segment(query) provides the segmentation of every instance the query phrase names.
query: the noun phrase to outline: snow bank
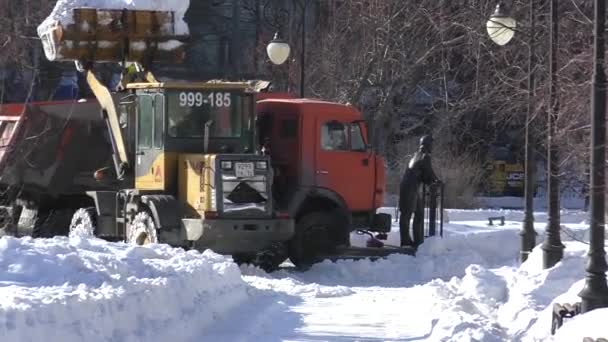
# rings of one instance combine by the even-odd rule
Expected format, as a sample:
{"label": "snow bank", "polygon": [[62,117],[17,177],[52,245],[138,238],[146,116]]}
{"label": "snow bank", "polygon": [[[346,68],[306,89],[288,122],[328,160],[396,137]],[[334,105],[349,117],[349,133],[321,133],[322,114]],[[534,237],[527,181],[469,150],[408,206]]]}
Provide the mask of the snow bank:
{"label": "snow bank", "polygon": [[200,253],[156,245],[148,247],[136,247],[94,239],[66,238],[41,239],[2,237],[0,241],[0,341],[169,341],[184,341],[200,335],[203,330],[228,311],[249,298],[248,291],[237,266],[228,259],[210,252]]}
{"label": "snow bank", "polygon": [[[546,270],[542,269],[542,250],[539,245],[533,250],[528,259],[519,269],[515,269],[505,276],[509,285],[509,300],[500,309],[498,313],[498,319],[501,324],[508,326],[509,334],[516,337],[522,341],[542,340],[548,338],[550,330],[552,304],[583,278],[586,259],[587,245],[579,242],[566,241],[565,245],[564,258],[552,268]],[[571,298],[572,302],[581,301],[577,295]]]}
{"label": "snow bank", "polygon": [[608,338],[608,326],[605,321],[608,317],[608,308],[604,308],[602,309],[597,309],[582,315],[576,316],[570,320],[566,321],[562,327],[557,332],[554,338],[554,341],[564,341],[564,342],[581,340],[581,335],[594,339],[604,338]]}
{"label": "snow bank", "polygon": [[[384,286],[397,287],[411,286],[427,282],[438,278],[448,280],[453,276],[461,277],[465,275],[465,271],[469,265],[476,264],[489,268],[516,264],[518,256],[519,236],[517,231],[509,230],[493,230],[489,231],[476,231],[469,234],[452,234],[447,231],[444,239],[438,237],[426,239],[424,244],[419,247],[416,257],[404,255],[392,255],[386,258],[374,261],[366,260],[353,261],[349,260],[343,260],[336,262],[326,261],[313,265],[312,269],[308,272],[297,275],[301,280],[327,285],[364,286],[374,286],[380,284]],[[352,235],[351,242],[355,245],[364,245],[365,237]],[[386,243],[393,244],[398,244],[397,232],[393,232]],[[294,277],[290,272],[280,271],[275,274],[282,277]]]}
{"label": "snow bank", "polygon": [[105,9],[133,9],[144,10],[173,11],[175,15],[175,26],[176,34],[181,35],[187,35],[189,32],[188,26],[183,19],[190,4],[190,0],[58,0],[51,14],[38,26],[38,34],[41,35],[58,22],[64,25],[73,24],[72,9],[80,7],[91,7]]}

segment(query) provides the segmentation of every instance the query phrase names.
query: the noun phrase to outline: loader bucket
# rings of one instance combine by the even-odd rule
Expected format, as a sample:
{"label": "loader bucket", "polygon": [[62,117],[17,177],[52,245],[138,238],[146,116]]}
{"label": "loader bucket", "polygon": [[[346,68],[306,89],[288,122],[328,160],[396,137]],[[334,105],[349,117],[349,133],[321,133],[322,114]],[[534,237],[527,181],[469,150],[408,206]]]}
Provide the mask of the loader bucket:
{"label": "loader bucket", "polygon": [[72,18],[68,17],[65,22],[57,21],[39,28],[38,33],[42,41],[46,57],[51,61],[113,62],[138,62],[146,64],[157,62],[179,63],[185,58],[183,42],[188,36],[177,31],[174,11],[123,10],[88,8],[74,8],[72,12]]}

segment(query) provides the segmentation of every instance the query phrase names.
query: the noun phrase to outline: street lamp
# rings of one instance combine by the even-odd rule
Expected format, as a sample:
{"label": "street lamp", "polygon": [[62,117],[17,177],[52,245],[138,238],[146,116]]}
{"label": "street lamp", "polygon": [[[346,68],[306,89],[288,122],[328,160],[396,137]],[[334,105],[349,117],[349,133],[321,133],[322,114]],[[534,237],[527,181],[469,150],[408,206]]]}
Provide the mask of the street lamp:
{"label": "street lamp", "polygon": [[594,37],[594,68],[592,92],[591,127],[591,179],[590,189],[591,193],[590,206],[590,245],[588,255],[588,263],[586,269],[586,280],[584,288],[578,295],[582,298],[581,309],[583,313],[594,309],[608,306],[608,288],[605,273],[608,269],[605,257],[604,243],[605,236],[604,219],[605,201],[605,153],[606,131],[606,79],[604,67],[605,50],[604,41],[605,0],[595,0]]}
{"label": "street lamp", "polygon": [[[308,0],[303,0],[301,16],[301,40],[300,63],[300,97],[304,98],[305,94],[305,74],[306,52],[306,38],[307,34],[306,19],[306,15],[308,8]],[[272,62],[277,65],[283,64],[288,57],[290,51],[289,46],[285,41],[278,39],[278,32],[267,47],[267,52]],[[276,56],[276,60],[272,58]]]}
{"label": "street lamp", "polygon": [[546,269],[552,267],[562,259],[563,255],[564,246],[561,241],[560,234],[560,213],[559,182],[558,175],[559,171],[558,150],[554,138],[556,131],[556,124],[560,107],[558,94],[557,75],[557,56],[558,34],[558,7],[557,0],[550,0],[550,33],[551,37],[550,42],[550,84],[548,126],[547,156],[548,170],[547,182],[548,198],[548,222],[545,231],[546,235],[542,245],[543,255],[543,267]]}
{"label": "street lamp", "polygon": [[502,46],[506,44],[513,38],[514,34],[514,30],[516,26],[516,20],[509,16],[507,6],[501,1],[496,7],[495,11],[487,22],[486,27],[488,34],[493,41],[497,44]]}
{"label": "street lamp", "polygon": [[[533,204],[534,190],[534,173],[535,169],[534,156],[534,151],[532,147],[534,143],[530,128],[534,110],[535,66],[535,41],[534,37],[535,21],[535,10],[534,1],[529,1],[529,18],[530,22],[528,66],[528,102],[526,115],[525,134],[525,177],[524,182],[525,186],[524,193],[525,199],[524,220],[520,234],[521,238],[520,259],[522,263],[527,260],[529,254],[536,244],[536,233],[534,229]],[[516,20],[509,16],[506,6],[499,2],[494,13],[487,22],[487,30],[490,37],[493,41],[500,45],[504,45],[512,39],[516,25]]]}
{"label": "street lamp", "polygon": [[266,49],[268,56],[273,64],[280,65],[284,63],[288,58],[291,50],[289,44],[280,38],[278,31],[274,37],[272,41],[268,44]]}

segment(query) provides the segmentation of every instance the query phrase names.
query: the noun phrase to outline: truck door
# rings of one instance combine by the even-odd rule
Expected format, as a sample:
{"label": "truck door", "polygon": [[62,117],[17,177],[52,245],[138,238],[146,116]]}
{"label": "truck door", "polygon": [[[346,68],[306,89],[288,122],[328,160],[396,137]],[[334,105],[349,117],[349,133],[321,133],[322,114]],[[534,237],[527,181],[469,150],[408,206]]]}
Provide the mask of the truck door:
{"label": "truck door", "polygon": [[142,190],[165,190],[165,157],[163,149],[164,115],[164,102],[162,94],[153,95],[141,94],[138,100],[139,102],[137,116],[137,131],[135,164],[136,188]]}
{"label": "truck door", "polygon": [[339,194],[347,204],[351,211],[367,211],[374,207],[374,176],[375,168],[372,156],[367,150],[360,123],[356,122],[328,121],[319,120],[317,124],[318,138],[318,145],[316,149],[316,186],[329,189]]}

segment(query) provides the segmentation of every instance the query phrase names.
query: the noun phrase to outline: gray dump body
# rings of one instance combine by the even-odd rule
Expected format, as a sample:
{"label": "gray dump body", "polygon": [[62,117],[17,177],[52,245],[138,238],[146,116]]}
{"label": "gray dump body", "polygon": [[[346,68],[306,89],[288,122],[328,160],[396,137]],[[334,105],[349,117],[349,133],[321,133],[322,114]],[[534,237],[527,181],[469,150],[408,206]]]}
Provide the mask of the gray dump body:
{"label": "gray dump body", "polygon": [[26,105],[18,104],[0,105],[0,187],[19,198],[38,202],[50,199],[58,199],[64,196],[81,196],[85,191],[96,190],[115,189],[121,186],[116,182],[97,182],[94,177],[95,171],[106,167],[112,173],[112,151],[107,135],[107,128],[100,114],[100,107],[96,100],[34,103]]}

